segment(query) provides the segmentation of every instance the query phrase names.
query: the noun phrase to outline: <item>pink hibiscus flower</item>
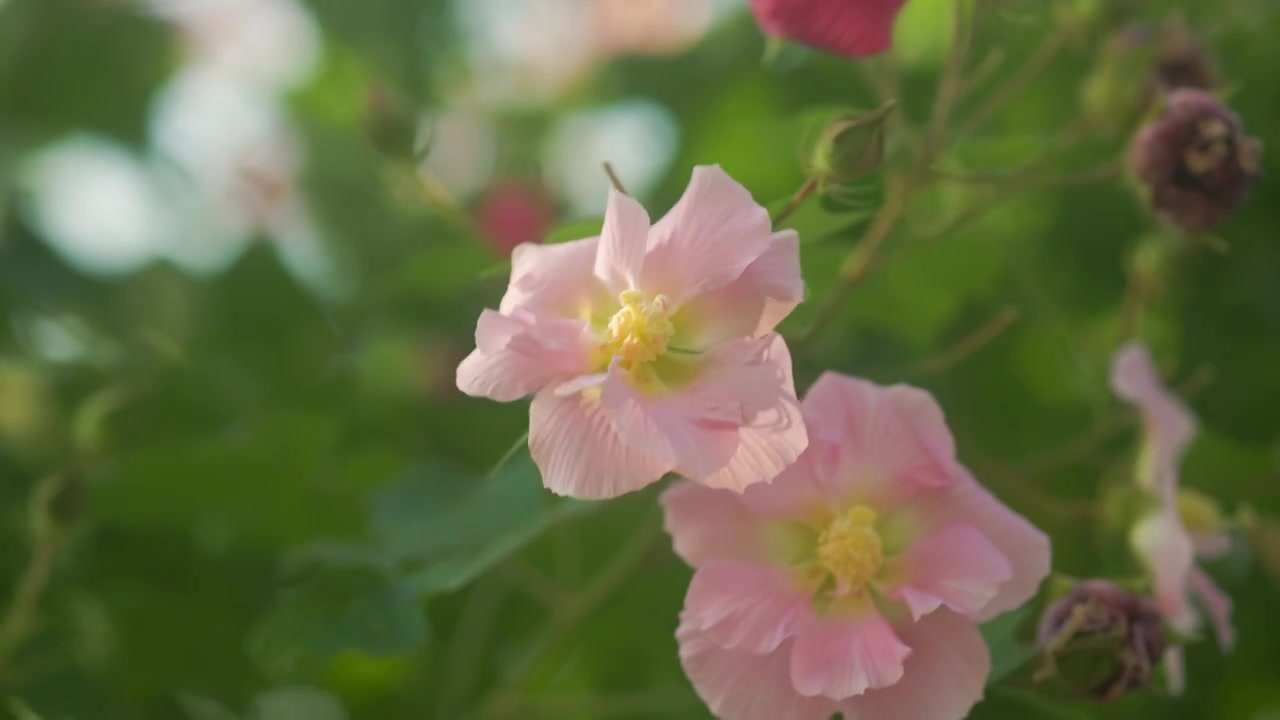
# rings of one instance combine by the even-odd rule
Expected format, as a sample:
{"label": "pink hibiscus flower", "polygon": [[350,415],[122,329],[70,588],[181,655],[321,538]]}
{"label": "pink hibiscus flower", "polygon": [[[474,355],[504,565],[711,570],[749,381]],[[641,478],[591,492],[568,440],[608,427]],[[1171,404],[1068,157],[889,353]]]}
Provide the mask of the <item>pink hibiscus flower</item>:
{"label": "pink hibiscus flower", "polygon": [[685,482],[671,487],[661,497],[676,552],[695,568],[677,633],[682,663],[697,692],[717,716],[729,720],[826,720],[839,711],[849,720],[953,720],[963,717],[982,694],[991,659],[976,624],[1028,601],[1049,571],[1050,547],[1046,536],[983,489],[954,456],[954,444],[940,408],[927,392],[901,385],[886,387],[828,372],[811,387],[802,404],[811,443],[799,461],[770,484],[753,486],[738,495]]}
{"label": "pink hibiscus flower", "polygon": [[806,45],[843,55],[861,57],[872,55],[888,49],[891,45],[893,24],[900,9],[907,0],[751,0],[751,8],[759,25],[767,34],[787,38]]}
{"label": "pink hibiscus flower", "polygon": [[[1191,595],[1197,596],[1208,613],[1220,646],[1227,651],[1234,645],[1234,630],[1230,620],[1232,601],[1195,562],[1196,557],[1213,557],[1226,551],[1230,538],[1210,522],[1192,532],[1183,516],[1195,517],[1202,501],[1199,496],[1179,491],[1178,470],[1184,452],[1196,434],[1197,420],[1181,399],[1164,387],[1147,348],[1135,342],[1123,346],[1114,357],[1111,374],[1112,391],[1141,411],[1144,432],[1137,465],[1137,483],[1155,499],[1154,507],[1133,526],[1130,537],[1131,545],[1153,580],[1155,604],[1170,625],[1184,634],[1196,631],[1201,619],[1191,603]],[[1167,650],[1165,660],[1171,689],[1178,691],[1183,685],[1181,647]]]}
{"label": "pink hibiscus flower", "polygon": [[643,206],[624,194],[611,189],[602,236],[553,245],[521,245],[514,250],[510,284],[498,311],[484,310],[476,331],[477,349],[457,367],[458,387],[468,394],[509,402],[531,393],[529,446],[547,487],[557,493],[582,498],[607,498],[639,489],[674,471],[708,486],[738,490],[773,478],[798,457],[808,442],[795,395],[788,349],[773,329],[803,298],[797,235],[792,231],[773,233],[768,213],[719,167],[696,167],[688,189],[672,210],[652,227]]}

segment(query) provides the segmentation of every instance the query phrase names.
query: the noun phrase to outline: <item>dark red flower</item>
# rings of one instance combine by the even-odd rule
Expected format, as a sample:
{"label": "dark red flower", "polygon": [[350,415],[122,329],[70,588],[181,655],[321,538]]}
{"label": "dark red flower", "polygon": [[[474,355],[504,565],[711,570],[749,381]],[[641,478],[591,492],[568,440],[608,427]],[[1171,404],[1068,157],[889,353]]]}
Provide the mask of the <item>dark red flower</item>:
{"label": "dark red flower", "polygon": [[477,221],[485,238],[498,254],[504,257],[509,256],[514,248],[519,244],[541,242],[555,217],[555,211],[551,201],[543,190],[534,185],[517,182],[505,182],[493,186],[485,193],[476,210]]}
{"label": "dark red flower", "polygon": [[1243,204],[1259,174],[1260,142],[1246,135],[1238,117],[1208,93],[1197,89],[1178,89],[1168,95],[1163,115],[1140,130],[1130,148],[1130,165],[1148,195],[1151,207],[1162,220],[1189,231],[1206,231],[1221,223]]}
{"label": "dark red flower", "polygon": [[766,33],[839,54],[856,57],[872,55],[887,50],[891,46],[893,22],[906,0],[751,0],[751,7],[758,23]]}

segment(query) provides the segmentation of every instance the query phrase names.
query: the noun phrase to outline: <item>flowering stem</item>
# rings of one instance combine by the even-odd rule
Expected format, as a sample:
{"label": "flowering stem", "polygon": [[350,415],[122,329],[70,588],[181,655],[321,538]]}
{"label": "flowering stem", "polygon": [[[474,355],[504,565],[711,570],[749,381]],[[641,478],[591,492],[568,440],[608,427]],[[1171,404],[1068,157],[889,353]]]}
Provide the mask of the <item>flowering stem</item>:
{"label": "flowering stem", "polygon": [[954,27],[944,65],[943,73],[938,85],[930,119],[919,158],[918,174],[925,171],[935,155],[941,152],[946,124],[959,94],[972,40],[974,21],[973,13],[968,10],[966,0],[952,0],[952,11]]}
{"label": "flowering stem", "polygon": [[[36,535],[29,562],[18,582],[11,604],[0,625],[0,689],[9,684],[12,659],[34,627],[40,602],[47,587],[54,566],[67,538],[68,528],[61,523],[40,517],[36,522],[43,526]],[[35,489],[35,498],[55,499],[66,487],[68,474],[56,473],[45,478]],[[46,511],[37,505],[36,513]]]}
{"label": "flowering stem", "polygon": [[798,209],[809,197],[818,186],[818,179],[811,175],[801,186],[791,198],[787,204],[776,214],[772,220],[774,227],[778,227]]}
{"label": "flowering stem", "polygon": [[887,192],[886,199],[860,242],[844,261],[840,269],[836,287],[830,292],[819,308],[812,323],[798,339],[798,344],[804,346],[813,343],[834,319],[843,303],[853,291],[866,277],[878,250],[892,233],[913,191],[911,181],[904,175],[890,175],[887,179]]}
{"label": "flowering stem", "polygon": [[990,94],[986,99],[960,126],[957,135],[961,137],[967,136],[979,129],[1003,110],[1028,85],[1046,69],[1068,42],[1070,35],[1066,29],[1059,27],[1045,36],[1032,55],[1006,82]]}
{"label": "flowering stem", "polygon": [[1000,313],[973,332],[948,348],[919,364],[915,370],[917,374],[925,375],[939,373],[947,370],[966,359],[987,345],[1000,335],[1016,321],[1019,314],[1015,307],[1004,308]]}
{"label": "flowering stem", "polygon": [[519,665],[506,689],[495,693],[482,705],[481,717],[499,718],[514,716],[518,709],[516,705],[547,672],[553,671],[558,657],[580,622],[589,616],[623,584],[647,559],[655,543],[662,535],[661,524],[657,522],[657,508],[656,503],[637,528],[617,552],[606,568],[556,616]]}
{"label": "flowering stem", "polygon": [[613,187],[619,192],[625,194],[629,194],[622,183],[611,164],[608,162],[603,162],[603,168]]}

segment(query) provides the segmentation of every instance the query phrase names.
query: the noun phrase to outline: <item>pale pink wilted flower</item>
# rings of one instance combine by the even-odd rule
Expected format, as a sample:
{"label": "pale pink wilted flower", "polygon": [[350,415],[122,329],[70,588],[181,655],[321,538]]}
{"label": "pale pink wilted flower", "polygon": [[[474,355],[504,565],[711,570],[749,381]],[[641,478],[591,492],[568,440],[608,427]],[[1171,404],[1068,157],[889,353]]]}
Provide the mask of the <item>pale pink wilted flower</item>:
{"label": "pale pink wilted flower", "polygon": [[888,49],[892,42],[893,25],[899,11],[907,0],[751,0],[751,8],[759,25],[769,35],[787,38],[803,44],[846,56],[861,57],[876,54]]}
{"label": "pale pink wilted flower", "polygon": [[689,188],[670,212],[651,227],[645,208],[625,194],[611,189],[601,236],[552,245],[521,245],[514,250],[511,281],[498,311],[484,310],[476,329],[477,349],[458,366],[457,384],[465,393],[509,402],[531,393],[529,447],[546,486],[554,492],[581,498],[606,498],[636,490],[673,471],[709,486],[737,490],[771,479],[798,458],[808,442],[794,391],[789,352],[774,328],[802,299],[797,235],[794,231],[772,232],[768,213],[718,166],[695,168]]}
{"label": "pale pink wilted flower", "polygon": [[[1178,470],[1183,454],[1197,432],[1197,421],[1185,403],[1163,385],[1148,349],[1138,341],[1124,345],[1113,358],[1111,384],[1116,395],[1135,406],[1142,414],[1143,438],[1136,469],[1138,484],[1155,498],[1154,507],[1131,528],[1130,543],[1152,579],[1155,604],[1168,623],[1181,633],[1195,632],[1201,619],[1189,600],[1194,595],[1204,605],[1222,650],[1229,650],[1234,645],[1234,631],[1230,619],[1232,601],[1195,562],[1195,557],[1212,557],[1225,551],[1230,539],[1213,523],[1194,522],[1196,532],[1189,529],[1187,520],[1205,516],[1205,499],[1179,489]],[[1165,660],[1171,689],[1177,692],[1182,688],[1182,658],[1179,646],[1168,649]]]}
{"label": "pale pink wilted flower", "polygon": [[717,716],[726,720],[826,720],[839,711],[848,720],[899,718],[957,720],[981,698],[991,659],[976,624],[1027,602],[1049,571],[1050,547],[1045,535],[986,491],[954,457],[954,443],[940,408],[927,392],[904,385],[884,387],[828,371],[810,388],[802,404],[811,444],[799,460],[771,483],[752,486],[740,495],[688,483],[675,484],[660,497],[676,552],[695,568],[677,633],[682,663],[698,693]]}

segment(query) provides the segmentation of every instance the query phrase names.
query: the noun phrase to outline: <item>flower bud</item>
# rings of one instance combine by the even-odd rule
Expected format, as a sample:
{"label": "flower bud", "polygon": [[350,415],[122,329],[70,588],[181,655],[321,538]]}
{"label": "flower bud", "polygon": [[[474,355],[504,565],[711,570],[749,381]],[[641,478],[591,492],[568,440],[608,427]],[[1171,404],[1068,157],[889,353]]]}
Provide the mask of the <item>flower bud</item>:
{"label": "flower bud", "polygon": [[845,183],[866,175],[877,169],[883,160],[886,136],[886,122],[897,104],[891,101],[870,112],[843,114],[828,122],[822,131],[811,152],[809,174],[818,180],[820,189],[831,183]]}
{"label": "flower bud", "polygon": [[1238,117],[1205,91],[1180,88],[1169,95],[1162,115],[1139,131],[1130,148],[1130,165],[1152,209],[1161,220],[1184,230],[1195,232],[1209,230],[1222,222],[1241,206],[1259,175],[1260,142],[1245,135]]}
{"label": "flower bud", "polygon": [[1158,85],[1165,91],[1186,88],[1210,90],[1218,84],[1218,75],[1214,59],[1196,40],[1184,22],[1179,17],[1164,22],[1159,29],[1155,74]]}
{"label": "flower bud", "polygon": [[1116,700],[1131,690],[1151,685],[1154,669],[1164,652],[1166,644],[1159,612],[1151,601],[1105,580],[1088,580],[1081,582],[1046,608],[1039,627],[1037,645],[1042,655],[1042,664],[1036,675],[1037,682],[1055,679],[1071,689],[1103,702]]}

